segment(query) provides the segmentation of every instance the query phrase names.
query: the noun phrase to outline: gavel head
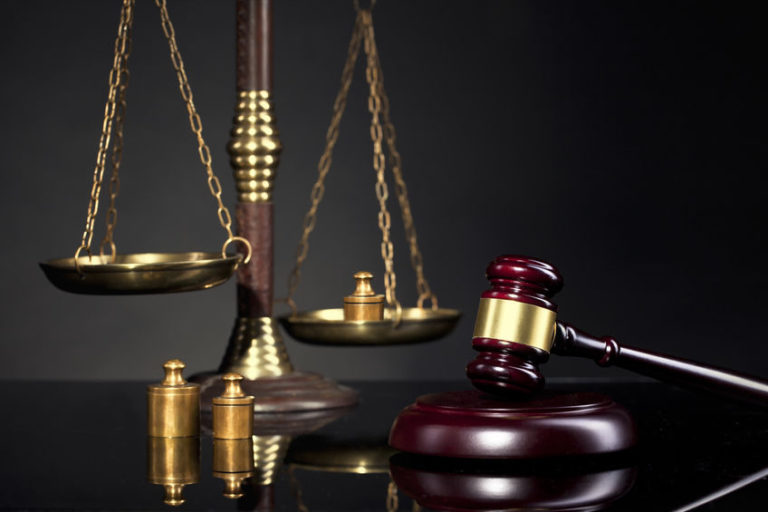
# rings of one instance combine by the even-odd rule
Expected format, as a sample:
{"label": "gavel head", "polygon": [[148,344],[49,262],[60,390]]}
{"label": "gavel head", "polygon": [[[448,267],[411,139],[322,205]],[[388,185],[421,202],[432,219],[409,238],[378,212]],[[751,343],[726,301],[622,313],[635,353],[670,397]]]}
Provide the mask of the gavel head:
{"label": "gavel head", "polygon": [[545,262],[520,256],[505,255],[497,257],[487,266],[486,275],[492,287],[481,295],[471,346],[480,353],[467,367],[466,372],[475,387],[483,391],[499,395],[526,395],[540,390],[544,384],[544,379],[537,366],[548,359],[555,335],[557,306],[549,299],[562,288],[563,279],[554,267]]}

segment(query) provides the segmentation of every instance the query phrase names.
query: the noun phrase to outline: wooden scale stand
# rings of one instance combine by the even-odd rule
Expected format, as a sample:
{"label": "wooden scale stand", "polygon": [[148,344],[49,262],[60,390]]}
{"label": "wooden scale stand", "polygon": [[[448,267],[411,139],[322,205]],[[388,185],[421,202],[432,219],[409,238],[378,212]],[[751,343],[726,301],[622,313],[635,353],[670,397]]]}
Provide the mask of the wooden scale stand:
{"label": "wooden scale stand", "polygon": [[[118,254],[114,237],[128,77],[128,65],[135,0],[123,0],[109,84],[108,97],[83,236],[74,257],[45,261],[40,264],[52,284],[68,292],[90,294],[129,294],[162,293],[205,289],[221,284],[237,272],[237,316],[225,355],[217,371],[192,376],[190,380],[201,385],[202,413],[210,412],[211,400],[223,391],[221,375],[233,372],[245,377],[242,387],[246,394],[257,396],[254,413],[305,413],[308,428],[323,424],[357,403],[357,393],[318,374],[294,371],[273,312],[273,189],[282,147],[274,115],[272,65],[272,0],[236,0],[237,103],[228,149],[236,183],[237,203],[233,219],[223,202],[221,185],[212,168],[210,151],[202,136],[202,123],[197,112],[165,0],[156,0],[174,66],[211,193],[217,202],[219,220],[227,235],[220,254],[207,252]],[[356,18],[342,78],[315,185],[286,299],[293,312],[279,321],[296,340],[314,344],[371,346],[422,342],[440,338],[452,330],[460,315],[457,310],[437,308],[437,299],[426,282],[392,123],[373,29],[372,2],[365,10],[355,1]],[[363,273],[345,308],[298,312],[293,298],[322,195],[355,66],[362,48],[365,54],[374,159],[386,294],[377,296],[370,288],[370,274]],[[389,211],[385,203],[389,195],[384,170],[390,165],[417,278],[418,307],[402,307],[396,298]],[[112,158],[106,233],[96,255],[91,246],[109,154]],[[227,254],[226,249],[237,242],[238,254]],[[431,301],[432,308],[424,307],[424,301]],[[288,422],[299,421],[294,414]]]}
{"label": "wooden scale stand", "polygon": [[[312,190],[310,208],[305,218],[295,266],[290,276],[286,302],[293,312],[279,318],[280,323],[294,339],[312,344],[369,346],[424,342],[440,338],[452,330],[460,316],[458,311],[438,308],[436,298],[426,282],[398,152],[374,36],[371,6],[364,10],[355,2],[356,18],[330,125],[326,135],[326,147],[318,165],[318,178]],[[315,411],[344,409],[357,403],[357,395],[354,391],[316,374],[294,371],[280,336],[278,325],[273,315],[273,215],[272,190],[281,148],[272,108],[272,36],[270,0],[237,0],[237,69],[238,103],[229,149],[237,183],[238,201],[236,212],[238,234],[249,241],[253,250],[250,262],[238,268],[238,319],[218,373],[237,372],[246,378],[242,388],[258,397],[255,413],[286,413],[303,412],[323,418],[329,416]],[[368,86],[377,198],[380,206],[379,225],[382,232],[382,257],[385,268],[386,295],[375,295],[370,286],[371,273],[357,272],[357,290],[344,300],[346,307],[311,311],[298,311],[293,297],[300,280],[301,267],[307,255],[309,237],[315,225],[317,211],[324,192],[324,180],[328,173],[357,58],[364,48]],[[385,146],[388,151],[414,268],[418,279],[418,308],[403,308],[395,297],[395,274],[393,268],[393,245],[389,235],[390,217],[386,205],[387,195]],[[222,387],[216,374],[194,376],[201,385],[204,406]],[[432,309],[424,308],[424,300],[431,300]]]}
{"label": "wooden scale stand", "polygon": [[282,147],[275,119],[272,92],[273,86],[272,45],[272,0],[236,0],[236,42],[237,102],[228,150],[236,181],[237,195],[236,217],[238,233],[251,243],[253,254],[249,263],[240,267],[237,273],[237,317],[227,349],[217,373],[197,375],[192,379],[201,384],[203,405],[220,392],[220,374],[235,372],[245,376],[243,387],[246,392],[258,397],[255,413],[312,411],[342,409],[353,406],[357,401],[357,392],[314,373],[297,372],[293,368],[281,337],[279,326],[273,315],[273,210],[272,193]]}

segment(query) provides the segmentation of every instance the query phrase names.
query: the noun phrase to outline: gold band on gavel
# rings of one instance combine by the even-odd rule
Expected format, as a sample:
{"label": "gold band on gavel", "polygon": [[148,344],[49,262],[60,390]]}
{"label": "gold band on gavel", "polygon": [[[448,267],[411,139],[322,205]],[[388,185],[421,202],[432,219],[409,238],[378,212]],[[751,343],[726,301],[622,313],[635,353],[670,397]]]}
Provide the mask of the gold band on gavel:
{"label": "gold band on gavel", "polygon": [[473,338],[488,338],[512,342],[534,347],[549,352],[554,341],[556,313],[546,308],[511,300],[482,298],[479,305],[474,331]]}

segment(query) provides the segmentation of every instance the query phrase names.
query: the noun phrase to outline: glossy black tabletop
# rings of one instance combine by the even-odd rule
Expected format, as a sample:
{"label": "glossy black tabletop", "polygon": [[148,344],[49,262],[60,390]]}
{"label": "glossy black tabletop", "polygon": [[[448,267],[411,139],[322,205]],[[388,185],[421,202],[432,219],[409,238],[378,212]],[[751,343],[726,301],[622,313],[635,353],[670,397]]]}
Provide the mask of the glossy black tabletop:
{"label": "glossy black tabletop", "polygon": [[[282,433],[279,422],[268,422],[258,439],[257,476],[245,483],[243,497],[230,499],[223,497],[224,481],[212,474],[212,439],[204,433],[200,438],[199,482],[183,487],[184,502],[177,510],[266,510],[337,511],[422,510],[405,491],[390,483],[396,471],[427,476],[436,487],[456,492],[464,487],[479,495],[475,501],[482,507],[487,492],[500,508],[527,509],[520,499],[535,499],[532,510],[573,510],[581,498],[594,501],[584,510],[675,511],[739,482],[753,482],[694,509],[703,511],[764,510],[768,492],[768,480],[760,475],[768,465],[768,407],[745,406],[653,383],[598,384],[590,382],[550,386],[562,390],[588,390],[606,393],[630,410],[638,425],[640,441],[638,448],[615,458],[521,463],[494,463],[424,460],[391,453],[385,445],[389,427],[399,411],[421,394],[467,388],[465,383],[348,382],[360,392],[360,406],[314,431],[302,433],[294,426]],[[48,382],[1,382],[0,388],[3,410],[0,434],[0,510],[173,510],[163,502],[163,487],[148,482],[145,384],[129,382],[76,383]],[[610,502],[595,505],[594,498],[609,485],[619,485]]]}

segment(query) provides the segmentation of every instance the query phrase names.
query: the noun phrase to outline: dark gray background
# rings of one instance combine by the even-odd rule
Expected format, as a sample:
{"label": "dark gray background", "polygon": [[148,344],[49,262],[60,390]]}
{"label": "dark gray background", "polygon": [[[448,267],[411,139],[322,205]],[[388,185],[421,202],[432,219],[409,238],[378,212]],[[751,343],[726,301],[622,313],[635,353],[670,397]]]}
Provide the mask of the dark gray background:
{"label": "dark gray background", "polygon": [[[378,42],[428,277],[443,306],[461,309],[465,315],[453,335],[440,341],[407,347],[365,348],[315,348],[286,339],[295,366],[341,379],[461,378],[467,360],[478,295],[485,289],[484,266],[499,253],[518,253],[544,258],[559,267],[567,284],[558,298],[561,317],[596,334],[612,334],[624,342],[764,376],[768,375],[763,316],[768,275],[765,269],[765,62],[766,34],[752,4],[693,2],[380,1],[374,12]],[[4,1],[0,24],[3,185],[0,189],[3,224],[2,319],[0,323],[0,377],[46,379],[157,379],[162,361],[175,356],[187,361],[190,373],[215,368],[223,353],[235,315],[234,282],[206,292],[144,297],[96,297],[69,295],[50,286],[37,266],[38,260],[72,255],[79,241],[85,214],[119,9],[119,1]],[[117,237],[120,251],[216,250],[224,239],[177,88],[154,4],[138,0]],[[284,151],[276,185],[275,283],[278,295],[283,295],[322,146],[354,16],[350,1],[275,1],[275,99]],[[334,307],[351,288],[351,273],[363,268],[382,274],[363,78],[360,63],[297,300],[302,308]],[[226,148],[234,103],[234,1],[170,1],[170,12],[228,205],[235,204]],[[548,377],[630,377],[627,372],[599,369],[591,362],[555,358],[545,367]],[[400,296],[405,305],[414,304],[415,292],[401,228],[393,230]]]}

